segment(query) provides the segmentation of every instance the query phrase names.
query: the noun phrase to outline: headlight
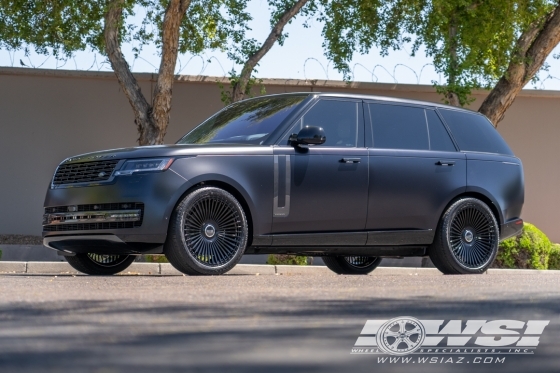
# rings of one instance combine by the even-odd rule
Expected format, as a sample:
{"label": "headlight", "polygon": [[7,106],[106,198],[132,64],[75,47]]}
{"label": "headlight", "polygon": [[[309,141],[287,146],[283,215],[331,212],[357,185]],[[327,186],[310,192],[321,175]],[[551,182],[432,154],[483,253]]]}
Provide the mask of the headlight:
{"label": "headlight", "polygon": [[115,172],[115,176],[130,175],[137,172],[144,172],[163,171],[169,168],[173,161],[173,158],[159,158],[155,159],[147,159],[129,160],[124,163],[120,170]]}

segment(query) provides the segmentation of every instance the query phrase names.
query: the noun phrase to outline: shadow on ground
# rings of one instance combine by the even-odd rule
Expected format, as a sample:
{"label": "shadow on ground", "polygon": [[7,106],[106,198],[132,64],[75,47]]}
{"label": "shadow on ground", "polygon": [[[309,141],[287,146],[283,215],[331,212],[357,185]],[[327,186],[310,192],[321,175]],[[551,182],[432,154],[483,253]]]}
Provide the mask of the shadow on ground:
{"label": "shadow on ground", "polygon": [[218,299],[209,304],[198,304],[185,298],[159,305],[140,297],[135,303],[128,300],[71,300],[34,303],[13,303],[0,305],[0,372],[18,371],[39,372],[61,371],[138,372],[168,371],[187,372],[363,372],[419,372],[474,371],[474,364],[378,364],[376,355],[350,355],[350,350],[367,319],[385,319],[406,315],[428,319],[552,319],[534,356],[508,356],[504,364],[478,364],[475,371],[502,372],[526,372],[536,368],[541,372],[558,371],[560,344],[557,340],[560,309],[560,298],[452,301],[425,296],[399,300],[389,298],[349,300],[310,300],[294,299],[291,303],[282,297],[270,296],[244,302],[222,302]]}

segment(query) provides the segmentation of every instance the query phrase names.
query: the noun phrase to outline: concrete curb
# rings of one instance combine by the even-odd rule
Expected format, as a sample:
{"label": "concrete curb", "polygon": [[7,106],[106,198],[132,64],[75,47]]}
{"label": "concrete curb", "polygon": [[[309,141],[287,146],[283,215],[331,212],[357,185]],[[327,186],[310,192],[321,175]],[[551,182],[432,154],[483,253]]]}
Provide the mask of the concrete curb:
{"label": "concrete curb", "polygon": [[[249,264],[239,264],[226,274],[229,275],[336,275],[326,267],[322,266],[259,265]],[[0,274],[58,275],[76,275],[80,273],[75,270],[66,262],[0,262]],[[184,275],[167,263],[135,263],[118,275],[140,275],[180,276]],[[443,275],[436,268],[379,267],[372,272],[370,276],[383,276],[387,275],[406,276]],[[486,274],[491,275],[560,275],[560,270],[533,270],[511,269],[489,269]]]}

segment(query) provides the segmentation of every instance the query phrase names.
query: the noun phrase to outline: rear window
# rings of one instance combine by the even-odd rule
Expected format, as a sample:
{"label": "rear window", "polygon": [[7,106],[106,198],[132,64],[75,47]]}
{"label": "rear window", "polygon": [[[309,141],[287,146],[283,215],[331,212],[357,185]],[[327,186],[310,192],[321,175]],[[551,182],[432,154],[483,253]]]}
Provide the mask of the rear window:
{"label": "rear window", "polygon": [[402,106],[378,104],[369,104],[373,134],[373,142],[374,148],[417,150],[429,150],[429,140],[426,120],[424,109],[415,107]]}
{"label": "rear window", "polygon": [[382,104],[369,104],[373,135],[373,148],[401,149],[406,150],[426,150],[456,152],[456,150],[450,137],[443,124],[434,110],[418,107]]}
{"label": "rear window", "polygon": [[461,151],[467,151],[493,153],[509,155],[513,155],[513,153],[505,141],[487,118],[481,115],[477,114],[452,110],[441,109],[439,110],[450,129]]}

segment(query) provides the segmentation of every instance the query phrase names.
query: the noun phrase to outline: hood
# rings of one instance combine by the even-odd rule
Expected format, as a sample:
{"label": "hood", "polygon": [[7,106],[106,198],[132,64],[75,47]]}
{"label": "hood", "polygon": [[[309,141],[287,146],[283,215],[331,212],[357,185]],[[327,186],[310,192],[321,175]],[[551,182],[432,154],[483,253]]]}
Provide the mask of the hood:
{"label": "hood", "polygon": [[272,147],[267,145],[237,144],[212,144],[190,145],[161,145],[123,148],[99,151],[78,155],[65,159],[61,164],[81,163],[99,160],[112,160],[163,157],[178,157],[204,155],[245,155],[258,154],[263,155],[268,154],[272,154]]}

